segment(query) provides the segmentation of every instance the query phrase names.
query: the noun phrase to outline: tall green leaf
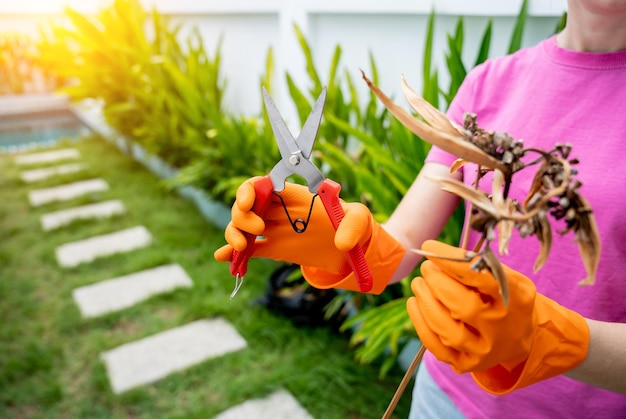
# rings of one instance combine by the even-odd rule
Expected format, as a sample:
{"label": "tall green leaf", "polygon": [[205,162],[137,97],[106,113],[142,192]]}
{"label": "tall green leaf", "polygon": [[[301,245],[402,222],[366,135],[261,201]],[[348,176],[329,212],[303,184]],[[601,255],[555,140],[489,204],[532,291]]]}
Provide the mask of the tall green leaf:
{"label": "tall green leaf", "polygon": [[517,17],[512,35],[510,40],[508,52],[509,54],[514,52],[520,49],[522,44],[523,34],[526,23],[528,12],[528,0],[523,0],[520,11]]}
{"label": "tall green leaf", "polygon": [[479,50],[475,61],[474,66],[478,66],[478,65],[483,63],[489,56],[492,34],[492,20],[493,19],[489,18],[487,25],[484,30],[481,40]]}

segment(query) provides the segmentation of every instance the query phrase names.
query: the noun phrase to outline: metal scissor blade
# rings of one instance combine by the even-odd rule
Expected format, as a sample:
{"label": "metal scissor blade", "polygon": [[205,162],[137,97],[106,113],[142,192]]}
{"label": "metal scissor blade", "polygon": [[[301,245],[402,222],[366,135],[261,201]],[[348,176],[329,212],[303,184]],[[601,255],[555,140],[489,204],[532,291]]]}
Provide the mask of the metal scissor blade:
{"label": "metal scissor blade", "polygon": [[324,87],[314,105],[305,123],[303,128],[298,137],[297,143],[305,158],[309,159],[314,145],[318,130],[320,125],[326,98],[326,87]]}
{"label": "metal scissor blade", "polygon": [[290,156],[298,153],[301,151],[294,139],[286,124],[271,97],[264,86],[263,88],[263,97],[266,109],[268,113],[270,124],[275,135],[280,152],[283,159],[288,160]]}
{"label": "metal scissor blade", "polygon": [[264,101],[269,118],[282,158],[270,172],[269,176],[274,186],[274,190],[280,193],[284,188],[285,179],[292,174],[298,175],[305,179],[312,193],[316,193],[319,186],[324,179],[323,174],[309,159],[321,119],[325,97],[325,88],[318,99],[306,122],[305,127],[299,137],[303,139],[306,150],[301,149],[300,145],[294,139],[281,115],[266,89],[263,88]]}

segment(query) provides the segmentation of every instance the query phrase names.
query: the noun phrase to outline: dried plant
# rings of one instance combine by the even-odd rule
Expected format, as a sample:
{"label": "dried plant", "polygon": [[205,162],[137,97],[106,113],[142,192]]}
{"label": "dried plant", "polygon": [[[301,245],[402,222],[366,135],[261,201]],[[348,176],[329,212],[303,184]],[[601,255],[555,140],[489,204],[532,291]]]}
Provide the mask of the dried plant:
{"label": "dried plant", "polygon": [[[498,282],[504,303],[508,305],[508,286],[502,266],[491,246],[497,238],[498,253],[506,254],[513,229],[517,229],[522,237],[535,235],[541,244],[540,252],[535,261],[534,267],[535,273],[542,267],[548,258],[552,242],[552,229],[548,215],[557,220],[564,220],[565,228],[557,232],[562,235],[573,231],[588,276],[578,284],[589,285],[594,284],[601,248],[597,227],[590,205],[579,192],[581,183],[574,178],[576,171],[572,167],[578,160],[570,158],[571,146],[567,144],[557,144],[551,151],[524,147],[523,140],[517,140],[502,132],[486,131],[478,126],[476,114],[465,114],[463,127],[452,122],[441,112],[412,90],[403,77],[402,88],[408,103],[421,119],[416,117],[392,101],[363,74],[364,80],[389,111],[410,130],[424,140],[458,157],[451,167],[454,172],[468,162],[476,163],[479,167],[473,187],[449,178],[431,179],[440,184],[442,189],[455,194],[471,203],[470,227],[481,234],[482,238],[474,250],[466,252],[466,261],[479,256],[471,267],[477,270],[488,269]],[[531,167],[537,169],[530,189],[522,203],[507,196],[514,174]],[[487,172],[494,172],[490,195],[478,188],[478,183]]]}

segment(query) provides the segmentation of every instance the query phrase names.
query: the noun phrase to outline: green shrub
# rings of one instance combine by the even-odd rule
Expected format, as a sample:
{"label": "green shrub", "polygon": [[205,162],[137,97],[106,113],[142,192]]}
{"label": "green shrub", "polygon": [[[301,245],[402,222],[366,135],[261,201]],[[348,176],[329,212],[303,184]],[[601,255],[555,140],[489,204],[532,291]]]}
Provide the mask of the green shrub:
{"label": "green shrub", "polygon": [[[230,205],[234,199],[237,187],[245,180],[253,176],[261,176],[267,174],[280,158],[278,148],[266,114],[266,112],[256,116],[230,116],[223,113],[220,118],[215,118],[213,128],[206,133],[211,140],[198,145],[197,152],[190,160],[188,164],[181,169],[176,178],[172,180],[171,185],[193,185],[205,189],[216,199]],[[266,58],[265,72],[259,83],[258,98],[262,97],[261,92],[262,85],[271,93],[271,80],[274,65],[273,50],[269,49]]]}
{"label": "green shrub", "polygon": [[64,82],[54,74],[49,71],[39,60],[39,56],[41,52],[36,42],[28,36],[23,34],[6,32],[0,34],[0,95],[17,94],[52,91]]}
{"label": "green shrub", "polygon": [[[69,26],[53,25],[42,32],[42,60],[58,74],[72,81],[71,85],[62,89],[74,99],[97,98],[102,100],[104,116],[109,124],[119,133],[143,146],[150,152],[159,156],[176,167],[182,167],[197,155],[199,146],[212,140],[205,135],[221,117],[221,102],[225,86],[219,73],[220,59],[219,42],[215,58],[208,57],[199,32],[195,30],[182,43],[178,41],[180,26],[173,26],[157,12],[147,13],[137,0],[117,0],[93,16],[85,16],[69,8],[64,9],[69,22]],[[145,28],[149,22],[153,35],[149,37]]]}

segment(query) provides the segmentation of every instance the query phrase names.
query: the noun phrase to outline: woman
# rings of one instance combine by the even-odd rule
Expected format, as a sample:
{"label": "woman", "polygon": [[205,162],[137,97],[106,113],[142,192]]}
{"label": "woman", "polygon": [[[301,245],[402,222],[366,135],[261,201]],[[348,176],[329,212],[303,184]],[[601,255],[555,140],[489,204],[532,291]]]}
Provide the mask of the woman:
{"label": "woman", "polygon": [[[626,228],[621,218],[626,208],[626,165],[621,163],[626,134],[626,0],[569,0],[566,28],[556,36],[514,54],[487,62],[470,72],[448,111],[449,118],[461,124],[464,112],[476,113],[480,127],[506,132],[523,141],[525,146],[549,149],[558,143],[571,142],[573,157],[579,157],[578,177],[584,184],[580,192],[589,201],[597,221],[603,248],[595,286],[577,287],[585,272],[572,236],[554,236],[553,250],[543,269],[533,274],[532,264],[539,251],[537,240],[512,237],[509,256],[502,257],[511,285],[511,303],[500,322],[490,320],[491,308],[464,313],[472,318],[459,318],[453,309],[459,293],[448,293],[452,286],[469,293],[491,285],[484,281],[476,286],[468,265],[451,265],[433,260],[412,284],[417,296],[408,302],[408,311],[428,351],[418,372],[411,415],[415,417],[623,417],[626,413],[626,300],[626,282],[620,273],[626,269]],[[408,276],[421,257],[404,249],[420,248],[425,241],[436,238],[460,200],[442,190],[428,178],[450,176],[471,183],[476,174],[469,166],[451,176],[448,167],[455,157],[433,148],[420,174],[384,227],[376,223],[364,206],[354,203],[344,204],[346,215],[335,235],[332,227],[312,229],[295,240],[285,240],[284,211],[279,205],[262,220],[250,212],[254,199],[254,185],[249,180],[240,188],[226,235],[229,244],[215,252],[218,260],[229,261],[233,249],[242,250],[245,246],[242,230],[267,237],[255,246],[254,255],[299,263],[307,280],[314,286],[359,290],[342,253],[358,243],[363,247],[375,279],[373,292],[380,292],[390,282]],[[308,189],[288,184],[282,199],[291,212],[311,201]],[[458,340],[459,325],[471,324],[475,336],[494,337],[489,348],[468,345],[466,340]],[[516,174],[510,196],[523,200],[534,172]],[[310,223],[328,223],[318,199]],[[427,243],[441,252],[455,254],[458,249]],[[471,247],[478,239],[473,233],[469,238]],[[539,345],[537,336],[550,336]],[[550,359],[560,359],[553,369]],[[523,330],[515,334],[506,334],[512,330]],[[493,370],[502,372],[494,379]],[[557,351],[565,347],[563,357]]]}

